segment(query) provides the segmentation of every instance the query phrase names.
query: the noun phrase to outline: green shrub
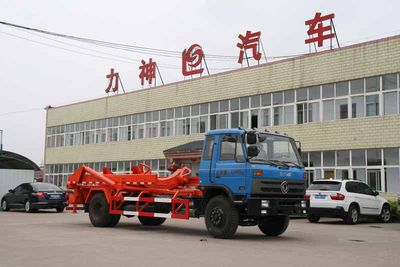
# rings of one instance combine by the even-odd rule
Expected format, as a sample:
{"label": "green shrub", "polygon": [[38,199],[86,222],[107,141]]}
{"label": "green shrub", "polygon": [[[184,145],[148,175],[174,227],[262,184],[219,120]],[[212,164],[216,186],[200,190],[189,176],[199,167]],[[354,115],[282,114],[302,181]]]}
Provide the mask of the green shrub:
{"label": "green shrub", "polygon": [[399,214],[397,213],[398,205],[397,201],[389,201],[390,209],[392,220],[399,220]]}

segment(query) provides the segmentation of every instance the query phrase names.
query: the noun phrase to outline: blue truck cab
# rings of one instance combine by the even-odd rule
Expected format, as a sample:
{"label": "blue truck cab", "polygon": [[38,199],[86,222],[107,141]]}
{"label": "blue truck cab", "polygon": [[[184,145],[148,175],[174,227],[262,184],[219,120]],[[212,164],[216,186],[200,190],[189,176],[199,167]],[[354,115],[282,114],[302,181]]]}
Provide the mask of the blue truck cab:
{"label": "blue truck cab", "polygon": [[263,234],[276,236],[282,234],[287,228],[289,221],[289,215],[298,215],[306,213],[308,201],[304,199],[306,183],[302,161],[294,139],[286,135],[264,131],[239,129],[222,129],[209,131],[206,135],[203,147],[203,154],[199,169],[200,187],[204,194],[203,206],[206,225],[209,231],[216,237],[229,237],[230,233],[225,236],[220,233],[228,230],[222,226],[231,220],[237,221],[237,225],[246,226],[258,225]]}

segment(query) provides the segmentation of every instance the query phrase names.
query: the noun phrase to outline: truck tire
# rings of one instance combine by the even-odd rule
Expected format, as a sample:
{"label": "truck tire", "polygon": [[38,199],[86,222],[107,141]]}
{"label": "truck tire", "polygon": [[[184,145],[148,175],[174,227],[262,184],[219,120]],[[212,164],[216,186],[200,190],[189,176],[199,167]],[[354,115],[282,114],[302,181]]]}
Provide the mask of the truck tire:
{"label": "truck tire", "polygon": [[158,226],[162,224],[166,221],[166,218],[149,217],[139,216],[138,217],[138,218],[141,224],[147,226]]}
{"label": "truck tire", "polygon": [[227,197],[219,195],[212,198],[208,203],[205,210],[205,222],[207,229],[210,234],[216,238],[220,238],[229,239],[233,237],[238,227],[239,223],[239,215],[238,211],[231,201]]}
{"label": "truck tire", "polygon": [[320,217],[312,214],[308,214],[307,217],[308,221],[312,223],[318,223],[318,222],[320,219]]}
{"label": "truck tire", "polygon": [[259,229],[266,235],[269,236],[278,236],[284,233],[286,230],[289,224],[289,216],[285,215],[280,215],[278,216],[273,216],[267,217],[260,219],[260,220],[258,224]]}
{"label": "truck tire", "polygon": [[120,216],[119,214],[110,214],[109,211],[109,206],[105,197],[103,193],[99,191],[99,193],[94,194],[91,199],[89,205],[89,217],[91,222],[93,226],[98,227],[113,227],[119,222]]}

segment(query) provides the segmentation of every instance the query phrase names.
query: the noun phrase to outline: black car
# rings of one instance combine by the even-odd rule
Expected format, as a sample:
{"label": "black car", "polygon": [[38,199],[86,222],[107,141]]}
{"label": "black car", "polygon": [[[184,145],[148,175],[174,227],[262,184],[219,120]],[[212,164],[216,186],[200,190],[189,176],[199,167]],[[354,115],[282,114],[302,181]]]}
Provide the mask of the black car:
{"label": "black car", "polygon": [[67,206],[68,193],[59,187],[53,184],[38,182],[34,182],[30,183],[25,183],[18,186],[14,189],[10,189],[8,193],[3,196],[1,200],[1,207],[3,211],[7,211],[10,209],[23,209],[27,212],[37,211],[39,209],[48,209],[55,208],[59,212],[63,212],[65,207]]}

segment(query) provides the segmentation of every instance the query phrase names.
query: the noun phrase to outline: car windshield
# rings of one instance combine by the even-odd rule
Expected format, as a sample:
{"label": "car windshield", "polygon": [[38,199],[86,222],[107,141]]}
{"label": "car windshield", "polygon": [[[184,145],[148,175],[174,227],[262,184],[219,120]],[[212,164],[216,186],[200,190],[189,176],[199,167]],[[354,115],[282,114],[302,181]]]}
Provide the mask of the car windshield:
{"label": "car windshield", "polygon": [[340,191],[341,185],[341,183],[339,182],[331,182],[325,181],[327,182],[315,182],[310,185],[308,189],[308,190],[325,191]]}
{"label": "car windshield", "polygon": [[267,162],[270,164],[276,164],[283,163],[289,165],[293,165],[297,166],[302,167],[302,162],[295,143],[292,139],[287,137],[275,135],[264,133],[259,133],[256,146],[258,147],[259,151],[258,155],[250,159],[250,162]]}
{"label": "car windshield", "polygon": [[44,183],[36,183],[31,185],[35,191],[59,191],[62,190],[58,187],[52,184]]}

